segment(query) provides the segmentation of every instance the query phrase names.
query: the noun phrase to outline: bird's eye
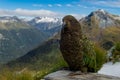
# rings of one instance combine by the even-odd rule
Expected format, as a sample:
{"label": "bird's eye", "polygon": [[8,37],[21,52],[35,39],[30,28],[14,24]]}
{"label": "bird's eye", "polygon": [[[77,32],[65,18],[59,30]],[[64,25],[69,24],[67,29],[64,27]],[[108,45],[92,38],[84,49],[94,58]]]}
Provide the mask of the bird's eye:
{"label": "bird's eye", "polygon": [[72,22],[72,20],[68,20],[71,22]]}

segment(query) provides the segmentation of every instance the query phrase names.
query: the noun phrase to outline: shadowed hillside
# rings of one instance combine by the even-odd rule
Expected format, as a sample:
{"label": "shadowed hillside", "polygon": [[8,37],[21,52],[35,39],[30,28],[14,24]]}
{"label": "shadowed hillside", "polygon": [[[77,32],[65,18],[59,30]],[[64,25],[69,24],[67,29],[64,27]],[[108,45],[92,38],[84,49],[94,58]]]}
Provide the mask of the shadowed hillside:
{"label": "shadowed hillside", "polygon": [[54,66],[58,64],[62,64],[60,63],[64,61],[63,60],[58,47],[59,47],[59,41],[58,37],[59,38],[57,34],[56,36],[55,36],[47,41],[45,42],[41,45],[29,52],[25,55],[19,58],[14,61],[9,62],[7,65],[7,66],[12,69],[14,68],[19,68],[17,67],[21,68],[19,69],[28,68],[32,69],[37,70],[35,69],[40,70],[47,68],[52,68],[52,66]]}
{"label": "shadowed hillside", "polygon": [[26,53],[35,47],[39,44],[40,44],[48,37],[39,30],[28,24],[17,17],[15,16],[12,17],[8,16],[9,17],[5,16],[7,17],[0,17],[0,63],[5,63],[9,61],[17,58],[24,55]]}

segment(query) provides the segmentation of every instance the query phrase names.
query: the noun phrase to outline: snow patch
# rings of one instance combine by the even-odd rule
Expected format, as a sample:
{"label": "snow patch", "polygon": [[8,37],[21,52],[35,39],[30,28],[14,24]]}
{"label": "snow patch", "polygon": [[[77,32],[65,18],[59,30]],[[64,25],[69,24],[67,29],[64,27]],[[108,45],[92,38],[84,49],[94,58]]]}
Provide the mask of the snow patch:
{"label": "snow patch", "polygon": [[0,40],[4,38],[4,37],[0,32]]}
{"label": "snow patch", "polygon": [[3,36],[4,35],[0,33],[0,40],[9,40],[9,39]]}
{"label": "snow patch", "polygon": [[114,65],[112,62],[107,62],[109,63],[104,64],[102,68],[100,68],[102,69],[98,71],[98,73],[108,75],[119,77],[120,77],[120,62],[116,62]]}
{"label": "snow patch", "polygon": [[17,33],[15,34],[18,36],[21,34]]}
{"label": "snow patch", "polygon": [[4,17],[0,17],[0,22],[4,23],[11,22],[17,22],[19,20],[16,16],[10,17],[12,16],[2,16]]}
{"label": "snow patch", "polygon": [[55,18],[43,17],[41,18],[36,20],[36,23],[45,22],[51,22],[55,23],[59,21],[59,19]]}
{"label": "snow patch", "polygon": [[106,14],[105,10],[101,9],[100,9],[97,11],[104,13],[102,14]]}
{"label": "snow patch", "polygon": [[2,19],[4,20],[0,20],[0,22],[4,23],[11,22],[17,22],[17,20],[13,19]]}

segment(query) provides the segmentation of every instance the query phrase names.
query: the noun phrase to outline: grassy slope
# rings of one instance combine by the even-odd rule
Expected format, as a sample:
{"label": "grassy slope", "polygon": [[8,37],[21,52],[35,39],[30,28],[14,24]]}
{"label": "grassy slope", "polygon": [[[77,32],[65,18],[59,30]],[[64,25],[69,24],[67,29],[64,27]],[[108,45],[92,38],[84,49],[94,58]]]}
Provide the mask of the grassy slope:
{"label": "grassy slope", "polygon": [[26,23],[22,22],[14,22],[12,23],[0,23],[0,33],[2,36],[0,40],[0,63],[3,63],[11,60],[21,56],[23,55],[34,47],[36,46],[42,42],[46,39],[46,36],[38,30],[31,26]]}
{"label": "grassy slope", "polygon": [[[15,60],[10,62],[0,70],[0,76],[1,80],[13,80],[11,79],[18,80],[40,80],[45,75],[49,73],[57,70],[61,68],[62,67],[67,66],[67,65],[63,59],[59,49],[59,36],[54,36],[54,38],[52,38],[47,41],[33,50],[29,52],[25,55]],[[20,74],[15,74],[18,73]]]}
{"label": "grassy slope", "polygon": [[99,20],[96,19],[95,16],[91,16],[89,20],[90,21],[84,21],[80,22],[83,27],[83,33],[87,35],[87,37],[91,39],[93,41],[98,43],[102,46],[105,47],[102,45],[109,41],[115,43],[116,41],[120,41],[120,36],[119,38],[120,30],[120,24],[118,19],[115,24],[117,26],[111,26],[104,28],[100,28],[99,25]]}
{"label": "grassy slope", "polygon": [[7,66],[11,67],[12,70],[12,68],[14,69],[19,67],[20,69],[27,68],[34,70],[41,70],[51,68],[55,66],[56,65],[57,67],[58,63],[60,65],[64,64],[64,62],[61,53],[60,55],[59,46],[59,40],[57,39],[51,39],[47,41],[46,42],[39,46],[35,49],[29,52],[25,55],[21,57],[14,61],[8,63]]}

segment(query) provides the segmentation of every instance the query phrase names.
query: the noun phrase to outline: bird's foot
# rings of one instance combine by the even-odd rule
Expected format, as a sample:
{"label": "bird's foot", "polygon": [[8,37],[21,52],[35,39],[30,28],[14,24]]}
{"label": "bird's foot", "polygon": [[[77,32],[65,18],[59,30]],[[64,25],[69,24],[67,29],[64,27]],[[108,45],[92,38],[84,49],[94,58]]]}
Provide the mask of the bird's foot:
{"label": "bird's foot", "polygon": [[80,71],[74,71],[76,72],[72,72],[69,74],[67,75],[70,76],[81,75],[87,74]]}

